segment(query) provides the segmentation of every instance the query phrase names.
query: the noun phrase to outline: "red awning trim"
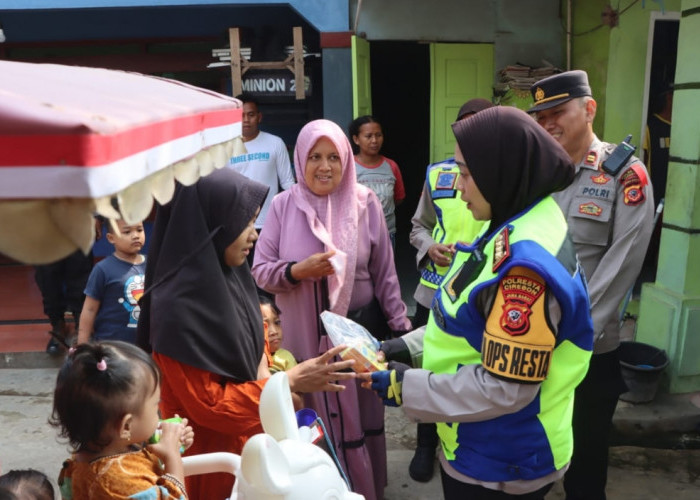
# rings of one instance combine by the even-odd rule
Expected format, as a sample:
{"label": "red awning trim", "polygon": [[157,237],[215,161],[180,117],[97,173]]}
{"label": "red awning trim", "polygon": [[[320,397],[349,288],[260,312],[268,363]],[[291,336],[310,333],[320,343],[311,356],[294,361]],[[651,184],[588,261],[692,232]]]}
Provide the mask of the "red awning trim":
{"label": "red awning trim", "polygon": [[114,163],[122,159],[150,149],[159,144],[165,143],[194,134],[203,134],[206,130],[241,121],[242,109],[228,109],[211,111],[132,128],[119,133],[104,135],[95,133],[43,135],[0,135],[0,167],[55,166],[93,167]]}
{"label": "red awning trim", "polygon": [[188,159],[204,149],[229,141],[241,135],[241,123],[237,123],[213,128],[161,143],[128,156],[123,156],[114,161],[92,164],[87,169],[85,165],[41,165],[7,166],[0,167],[0,185],[4,194],[3,198],[47,198],[62,197],[95,198],[111,195],[177,162]]}

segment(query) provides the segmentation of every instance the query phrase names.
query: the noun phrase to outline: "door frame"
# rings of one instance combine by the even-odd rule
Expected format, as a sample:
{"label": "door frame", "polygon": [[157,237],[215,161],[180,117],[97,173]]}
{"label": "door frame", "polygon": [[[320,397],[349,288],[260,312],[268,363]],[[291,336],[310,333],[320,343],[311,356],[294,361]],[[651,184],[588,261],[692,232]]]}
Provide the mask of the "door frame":
{"label": "door frame", "polygon": [[650,17],[647,41],[647,50],[645,66],[645,72],[642,116],[640,133],[638,137],[643,141],[646,134],[647,121],[648,121],[650,91],[651,73],[652,58],[653,54],[655,29],[657,21],[681,21],[681,12],[667,12],[663,13],[659,11],[652,11]]}
{"label": "door frame", "polygon": [[372,96],[371,81],[370,58],[371,54],[369,41],[354,34],[351,38],[352,81],[352,91],[353,95],[352,110],[352,118],[354,119],[360,116],[367,115],[372,113]]}

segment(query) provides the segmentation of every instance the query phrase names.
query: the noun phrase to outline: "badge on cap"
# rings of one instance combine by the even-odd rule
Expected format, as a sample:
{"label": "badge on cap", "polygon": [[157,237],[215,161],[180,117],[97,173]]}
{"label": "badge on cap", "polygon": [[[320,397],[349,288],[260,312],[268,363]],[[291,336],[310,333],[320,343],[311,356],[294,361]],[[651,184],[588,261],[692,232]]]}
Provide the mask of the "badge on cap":
{"label": "badge on cap", "polygon": [[535,99],[535,101],[540,101],[545,98],[545,93],[544,91],[541,87],[537,87],[537,88],[534,95]]}

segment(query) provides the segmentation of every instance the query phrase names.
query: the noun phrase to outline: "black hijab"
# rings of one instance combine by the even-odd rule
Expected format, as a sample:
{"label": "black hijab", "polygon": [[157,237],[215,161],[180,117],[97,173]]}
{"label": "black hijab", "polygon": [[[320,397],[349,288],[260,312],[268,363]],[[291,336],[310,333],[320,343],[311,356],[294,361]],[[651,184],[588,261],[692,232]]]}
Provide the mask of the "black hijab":
{"label": "black hijab", "polygon": [[490,229],[496,229],[507,220],[543,197],[566,187],[574,180],[575,168],[569,156],[557,141],[553,138],[525,112],[513,107],[495,107],[476,113],[468,120],[459,121],[451,125],[468,168],[484,198],[491,204],[492,214]]}
{"label": "black hijab", "polygon": [[158,206],[149,248],[145,280],[145,293],[140,303],[141,309],[136,340],[143,348],[161,353],[180,362],[239,381],[254,380],[264,347],[263,329],[256,288],[247,263],[237,267],[227,266],[224,262],[224,251],[242,232],[266,197],[269,188],[226,167],[212,173],[191,186],[178,185],[172,200],[164,206]]}

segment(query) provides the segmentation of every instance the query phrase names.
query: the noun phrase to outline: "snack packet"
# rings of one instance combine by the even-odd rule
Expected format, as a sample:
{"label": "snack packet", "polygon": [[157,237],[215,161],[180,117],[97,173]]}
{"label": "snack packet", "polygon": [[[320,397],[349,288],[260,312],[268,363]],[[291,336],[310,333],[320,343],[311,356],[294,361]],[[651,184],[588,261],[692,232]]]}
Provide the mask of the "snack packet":
{"label": "snack packet", "polygon": [[363,373],[377,371],[386,369],[386,364],[377,360],[377,352],[381,343],[369,333],[364,327],[349,319],[329,311],[323,311],[320,316],[327,333],[332,343],[336,346],[344,344],[349,346],[339,354],[342,359],[353,359],[357,362],[353,366],[354,372]]}
{"label": "snack packet", "polygon": [[351,346],[341,352],[340,356],[343,360],[352,359],[356,360],[356,363],[352,367],[355,372],[360,373],[379,371],[386,369],[386,364],[378,361],[376,351],[371,350],[365,343],[357,345]]}

